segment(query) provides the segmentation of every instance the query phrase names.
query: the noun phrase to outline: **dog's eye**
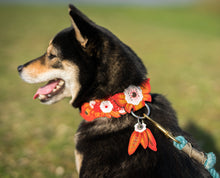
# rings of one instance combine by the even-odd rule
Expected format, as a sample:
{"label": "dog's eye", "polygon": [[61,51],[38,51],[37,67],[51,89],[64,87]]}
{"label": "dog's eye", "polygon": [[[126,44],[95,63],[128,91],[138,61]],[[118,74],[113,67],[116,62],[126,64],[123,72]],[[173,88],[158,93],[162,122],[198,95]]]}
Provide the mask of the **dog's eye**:
{"label": "dog's eye", "polygon": [[50,54],[48,56],[49,59],[52,59],[56,57],[56,55]]}

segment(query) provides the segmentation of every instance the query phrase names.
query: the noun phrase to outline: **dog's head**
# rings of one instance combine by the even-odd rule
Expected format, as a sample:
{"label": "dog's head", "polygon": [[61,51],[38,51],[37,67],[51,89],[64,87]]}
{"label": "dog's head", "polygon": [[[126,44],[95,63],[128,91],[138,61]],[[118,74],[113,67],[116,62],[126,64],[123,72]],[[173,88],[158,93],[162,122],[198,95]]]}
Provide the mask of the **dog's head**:
{"label": "dog's head", "polygon": [[146,77],[146,70],[140,60],[133,51],[110,32],[104,28],[97,25],[89,19],[71,4],[69,7],[69,13],[71,18],[72,26],[59,32],[50,42],[45,54],[38,58],[30,61],[23,65],[18,66],[18,70],[20,75],[23,80],[29,83],[49,82],[46,85],[38,89],[34,97],[39,99],[42,103],[51,104],[60,100],[66,97],[72,97],[71,102],[75,107],[79,107],[83,102],[87,102],[91,99],[99,99],[122,91],[131,84],[135,84],[139,85]]}

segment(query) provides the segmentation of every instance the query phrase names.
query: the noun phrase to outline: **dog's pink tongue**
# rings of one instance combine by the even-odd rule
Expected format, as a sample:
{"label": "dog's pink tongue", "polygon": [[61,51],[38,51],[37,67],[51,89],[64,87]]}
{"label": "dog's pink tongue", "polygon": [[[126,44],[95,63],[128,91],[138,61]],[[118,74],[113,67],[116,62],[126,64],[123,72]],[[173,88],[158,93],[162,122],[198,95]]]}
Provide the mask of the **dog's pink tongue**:
{"label": "dog's pink tongue", "polygon": [[51,82],[40,88],[39,88],[33,98],[34,99],[36,99],[40,94],[45,95],[51,93],[52,91],[56,86],[59,82],[59,80]]}

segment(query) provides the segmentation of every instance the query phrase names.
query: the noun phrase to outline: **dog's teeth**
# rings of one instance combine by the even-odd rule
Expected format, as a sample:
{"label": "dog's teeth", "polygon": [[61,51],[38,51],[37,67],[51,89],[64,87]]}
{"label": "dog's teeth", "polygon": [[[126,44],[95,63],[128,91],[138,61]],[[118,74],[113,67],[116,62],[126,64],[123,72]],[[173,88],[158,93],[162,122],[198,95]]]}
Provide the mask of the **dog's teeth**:
{"label": "dog's teeth", "polygon": [[61,86],[65,83],[64,82],[62,79],[59,83],[60,87]]}
{"label": "dog's teeth", "polygon": [[61,87],[62,86],[58,85],[57,84],[56,89],[60,89]]}
{"label": "dog's teeth", "polygon": [[54,92],[57,90],[54,88],[53,91]]}
{"label": "dog's teeth", "polygon": [[50,97],[53,95],[49,94],[46,96]]}
{"label": "dog's teeth", "polygon": [[40,94],[38,98],[41,100],[47,98],[45,97],[47,96],[43,95]]}

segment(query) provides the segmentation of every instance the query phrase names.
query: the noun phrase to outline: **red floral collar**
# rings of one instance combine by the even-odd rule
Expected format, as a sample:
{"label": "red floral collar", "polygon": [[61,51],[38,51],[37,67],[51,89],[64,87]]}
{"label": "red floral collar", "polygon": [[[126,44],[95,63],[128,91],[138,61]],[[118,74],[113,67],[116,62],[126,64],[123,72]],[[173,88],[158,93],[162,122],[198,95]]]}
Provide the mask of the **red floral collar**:
{"label": "red floral collar", "polygon": [[144,107],[146,101],[151,102],[152,99],[150,94],[149,94],[151,89],[149,81],[151,79],[147,79],[140,85],[142,86],[137,86],[131,85],[126,89],[125,89],[123,93],[119,93],[105,99],[97,100],[93,100],[87,103],[84,103],[81,108],[81,113],[80,113],[83,118],[88,121],[92,121],[97,118],[103,117],[112,118],[112,117],[117,118],[121,117],[121,115],[123,115],[132,111],[136,111]]}
{"label": "red floral collar", "polygon": [[[84,119],[88,121],[92,121],[97,118],[103,117],[112,118],[112,117],[117,118],[124,114],[134,112],[144,107],[146,101],[151,102],[153,97],[149,94],[151,89],[149,81],[151,79],[147,79],[139,86],[130,85],[127,89],[125,89],[123,93],[119,93],[107,98],[99,100],[93,100],[87,103],[84,103],[81,108],[81,115]],[[128,154],[131,155],[135,152],[140,143],[145,150],[148,146],[152,151],[157,151],[156,141],[153,135],[150,130],[151,129],[146,128],[146,124],[142,121],[138,121],[138,123],[134,125],[135,129],[131,135],[128,146]]]}

